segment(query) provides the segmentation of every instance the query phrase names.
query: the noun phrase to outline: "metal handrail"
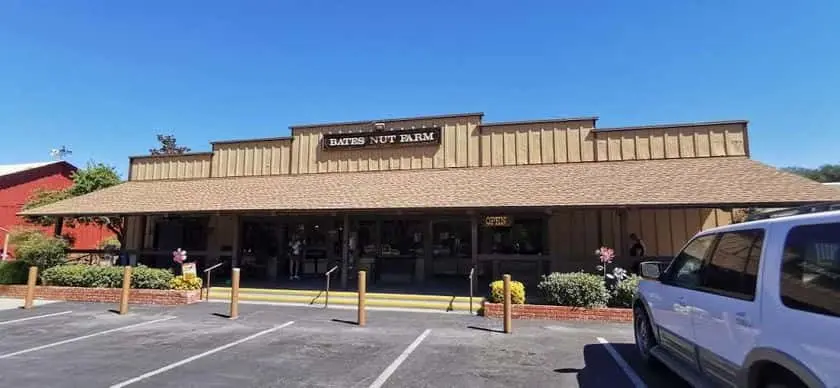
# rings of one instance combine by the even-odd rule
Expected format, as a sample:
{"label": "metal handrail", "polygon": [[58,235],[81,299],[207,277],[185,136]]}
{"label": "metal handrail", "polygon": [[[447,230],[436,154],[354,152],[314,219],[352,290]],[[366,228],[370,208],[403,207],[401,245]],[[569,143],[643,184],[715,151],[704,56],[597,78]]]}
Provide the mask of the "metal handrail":
{"label": "metal handrail", "polygon": [[340,268],[337,264],[335,266],[325,273],[326,278],[325,297],[325,303],[324,308],[327,308],[329,303],[329,296],[330,284],[331,274]]}
{"label": "metal handrail", "polygon": [[[222,261],[220,261],[220,262],[208,268],[203,271],[206,275],[205,296],[205,300],[209,302],[210,289],[211,287],[210,282],[210,278],[211,272],[217,268],[218,268],[224,264],[226,264]],[[221,260],[221,258],[218,259]]]}
{"label": "metal handrail", "polygon": [[208,268],[203,271],[205,273],[207,273],[219,267],[225,263],[223,262],[221,262],[217,264]]}
{"label": "metal handrail", "polygon": [[472,314],[473,310],[473,302],[474,284],[475,266],[473,266],[470,271],[469,276],[470,286],[469,307],[470,314]]}

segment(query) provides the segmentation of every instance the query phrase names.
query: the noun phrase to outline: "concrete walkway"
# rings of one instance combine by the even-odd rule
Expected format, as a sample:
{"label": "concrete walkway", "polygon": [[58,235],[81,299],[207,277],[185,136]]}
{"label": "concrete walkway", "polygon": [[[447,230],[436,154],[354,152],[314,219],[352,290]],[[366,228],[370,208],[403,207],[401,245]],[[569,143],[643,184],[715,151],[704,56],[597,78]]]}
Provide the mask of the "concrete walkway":
{"label": "concrete walkway", "polygon": [[[23,299],[0,297],[0,310],[7,310],[20,308],[23,304]],[[55,303],[57,301],[41,300],[34,300],[34,305],[37,306],[43,305],[51,303]]]}

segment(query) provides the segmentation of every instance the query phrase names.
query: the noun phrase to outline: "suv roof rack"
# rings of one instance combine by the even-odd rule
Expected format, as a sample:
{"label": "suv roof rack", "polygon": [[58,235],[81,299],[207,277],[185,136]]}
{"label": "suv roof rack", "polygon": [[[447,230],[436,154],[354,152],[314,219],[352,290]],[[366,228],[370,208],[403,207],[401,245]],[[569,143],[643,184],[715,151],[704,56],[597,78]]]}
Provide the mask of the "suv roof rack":
{"label": "suv roof rack", "polygon": [[744,222],[751,221],[792,216],[797,215],[823,212],[835,210],[840,210],[840,203],[822,203],[820,204],[814,204],[791,208],[782,209],[759,213],[751,214],[745,218]]}

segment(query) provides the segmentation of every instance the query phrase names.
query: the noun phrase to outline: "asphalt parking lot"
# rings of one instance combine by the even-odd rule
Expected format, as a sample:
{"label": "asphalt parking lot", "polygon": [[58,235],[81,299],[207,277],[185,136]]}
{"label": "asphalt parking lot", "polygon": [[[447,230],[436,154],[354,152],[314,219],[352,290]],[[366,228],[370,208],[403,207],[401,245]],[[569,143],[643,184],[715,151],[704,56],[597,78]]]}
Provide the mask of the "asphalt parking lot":
{"label": "asphalt parking lot", "polygon": [[630,325],[544,321],[514,321],[514,334],[500,334],[501,321],[479,317],[430,313],[369,311],[367,327],[354,326],[356,311],[350,310],[240,304],[240,319],[230,320],[216,315],[226,312],[227,304],[205,303],[175,308],[135,306],[123,317],[107,310],[116,307],[102,304],[50,303],[31,310],[9,309],[0,311],[0,387],[442,387],[683,387],[687,384],[669,372],[650,373],[635,356]]}

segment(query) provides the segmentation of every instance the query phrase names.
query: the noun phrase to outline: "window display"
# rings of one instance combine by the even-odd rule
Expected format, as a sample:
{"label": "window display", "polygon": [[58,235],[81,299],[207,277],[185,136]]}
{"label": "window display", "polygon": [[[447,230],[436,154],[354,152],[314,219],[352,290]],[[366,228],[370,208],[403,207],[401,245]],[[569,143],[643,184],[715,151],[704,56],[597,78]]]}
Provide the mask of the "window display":
{"label": "window display", "polygon": [[486,226],[481,229],[479,234],[480,244],[479,254],[514,254],[533,255],[544,254],[543,240],[544,226],[545,224],[543,218],[530,218],[518,217],[508,226]]}

